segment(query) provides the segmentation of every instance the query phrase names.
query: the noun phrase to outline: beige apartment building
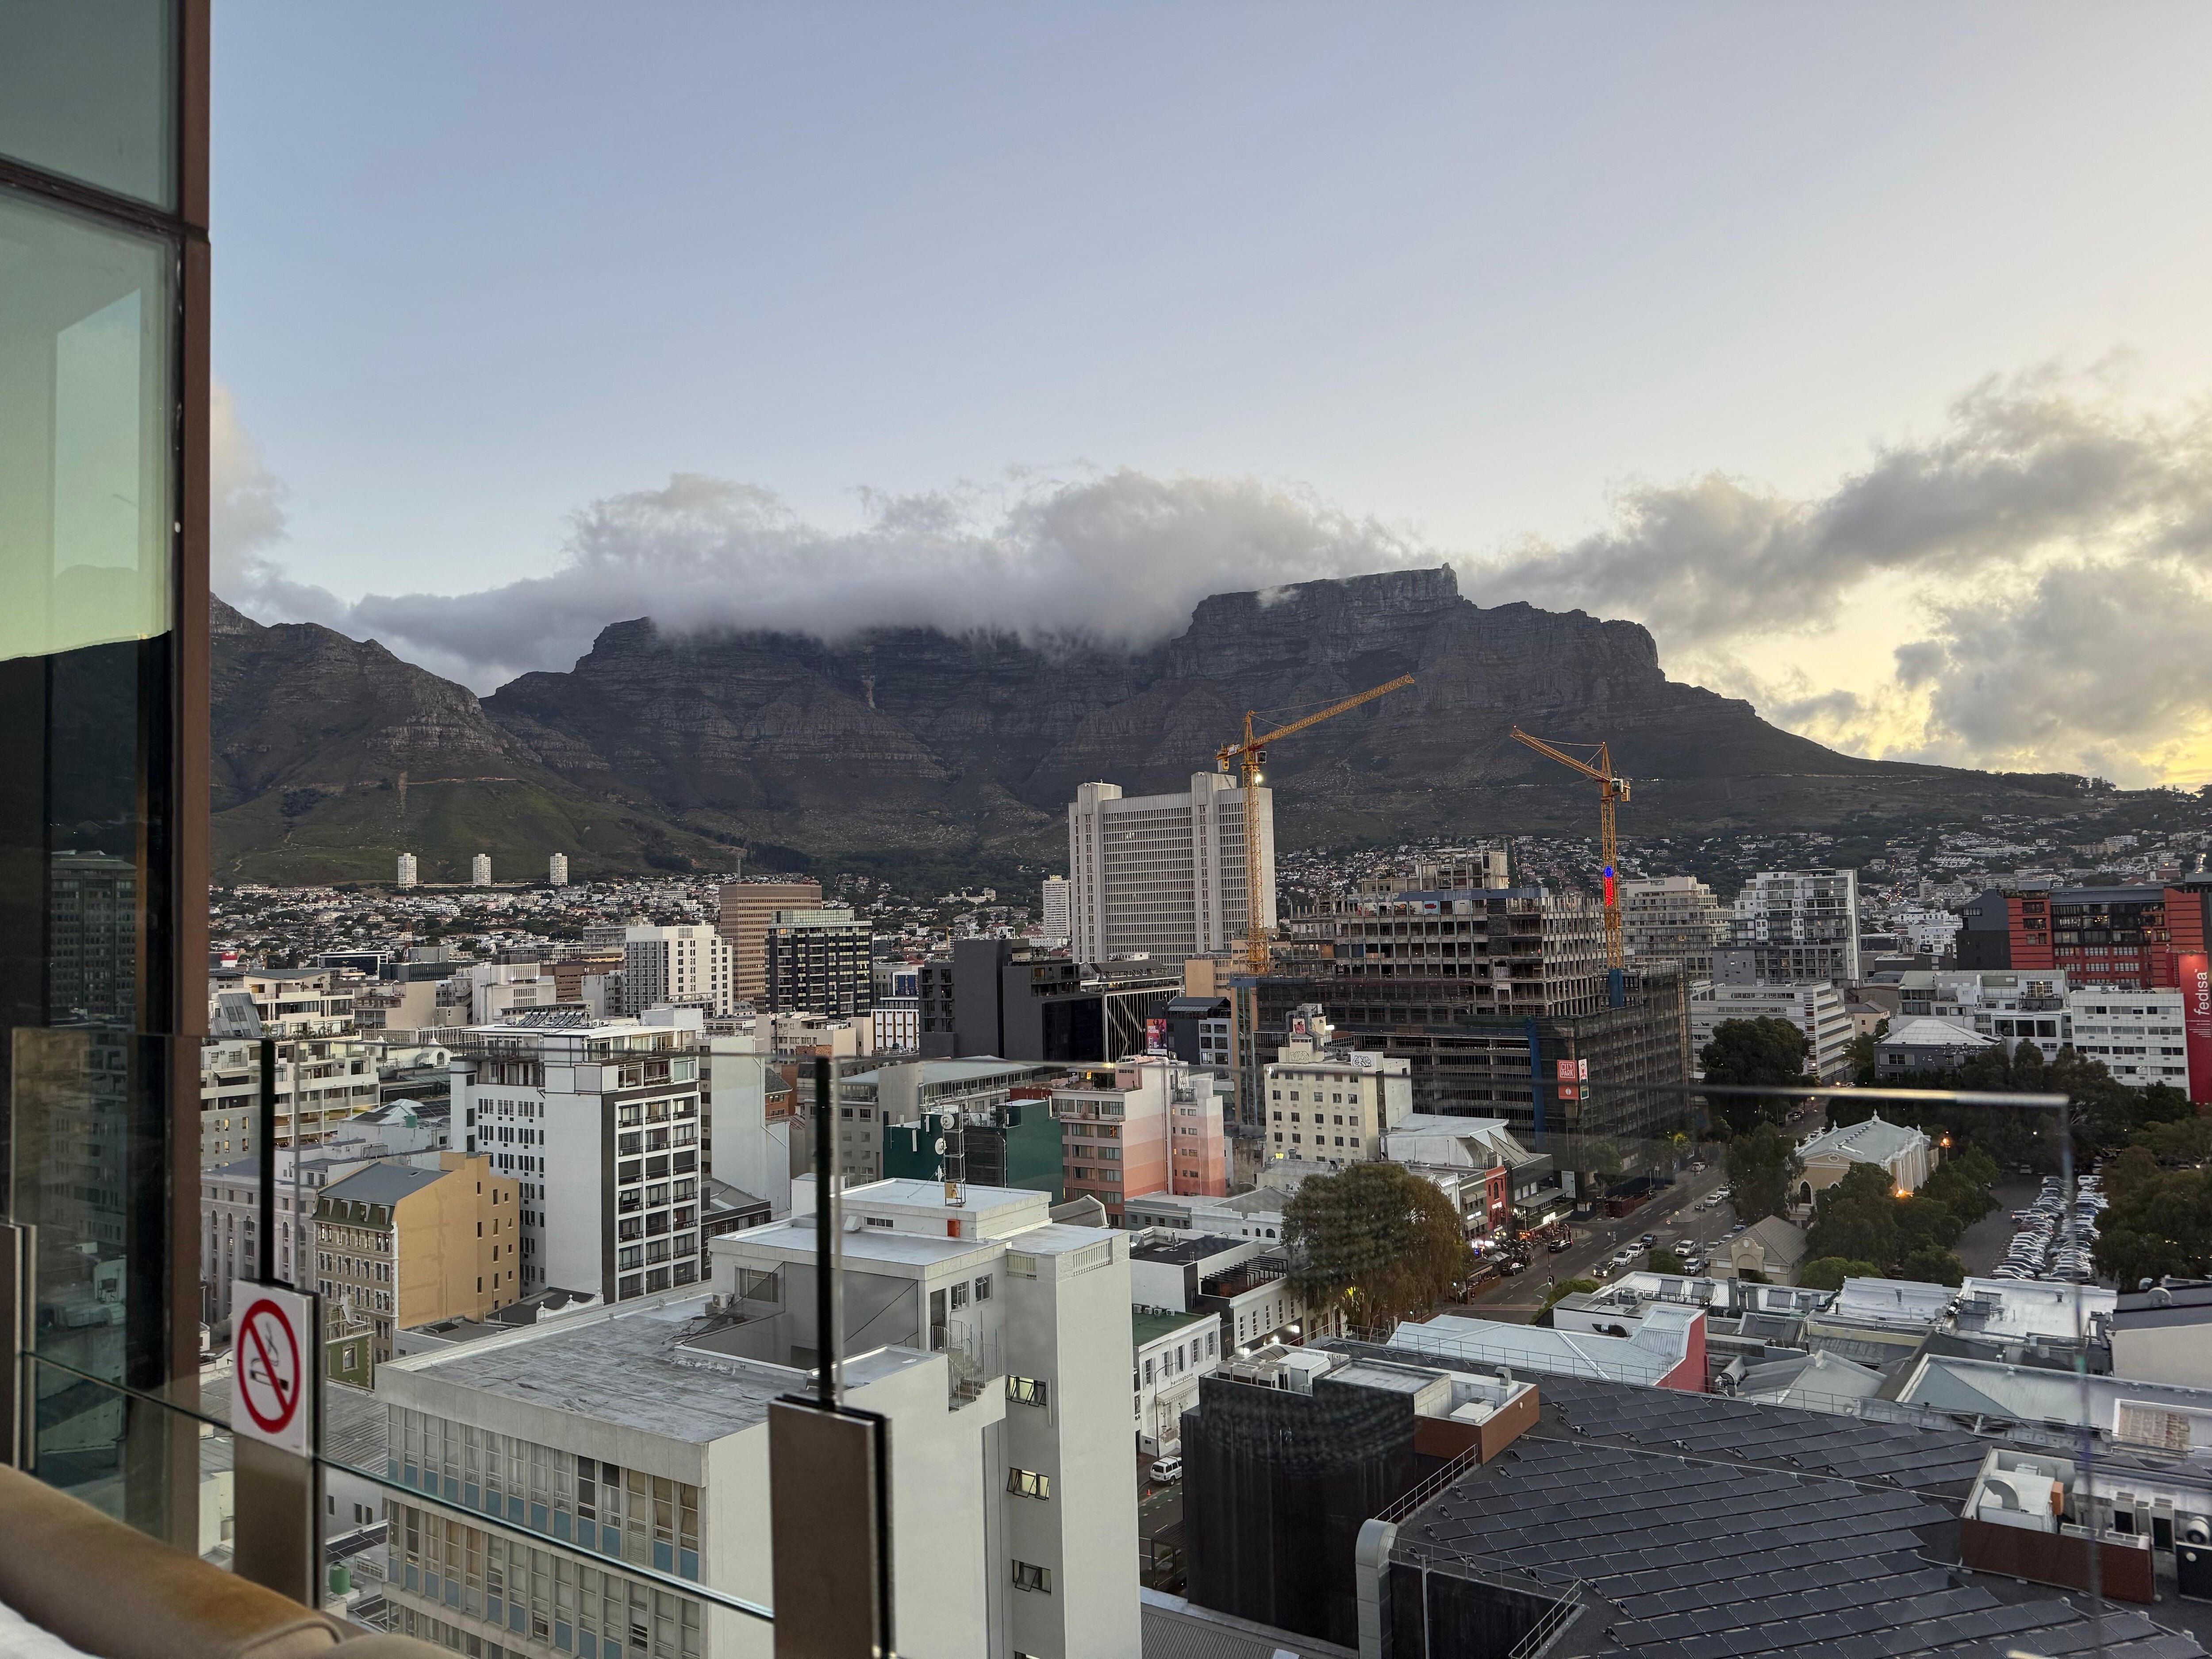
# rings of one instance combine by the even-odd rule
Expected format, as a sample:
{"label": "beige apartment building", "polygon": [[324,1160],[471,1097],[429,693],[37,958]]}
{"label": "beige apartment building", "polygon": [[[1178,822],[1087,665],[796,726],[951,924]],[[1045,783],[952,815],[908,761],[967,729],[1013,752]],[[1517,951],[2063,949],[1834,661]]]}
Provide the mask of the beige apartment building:
{"label": "beige apartment building", "polygon": [[816,910],[822,906],[822,890],[818,881],[805,880],[778,883],[729,882],[721,888],[719,932],[732,952],[732,994],[736,999],[759,1004],[765,1000],[768,974],[766,951],[767,934],[780,910]]}
{"label": "beige apartment building", "polygon": [[[364,1370],[392,1358],[396,1330],[458,1317],[481,1318],[521,1297],[518,1196],[515,1182],[495,1175],[488,1155],[441,1152],[436,1170],[392,1162],[377,1163],[321,1189],[316,1216],[318,1289],[346,1322],[364,1325],[369,1334]],[[343,1377],[367,1387],[368,1376]]]}

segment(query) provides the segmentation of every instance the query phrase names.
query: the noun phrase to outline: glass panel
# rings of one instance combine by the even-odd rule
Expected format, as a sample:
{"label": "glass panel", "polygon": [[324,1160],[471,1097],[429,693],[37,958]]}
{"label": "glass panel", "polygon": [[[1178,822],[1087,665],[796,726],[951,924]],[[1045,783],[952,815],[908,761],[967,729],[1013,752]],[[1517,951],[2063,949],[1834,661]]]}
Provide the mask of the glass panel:
{"label": "glass panel", "polygon": [[162,242],[115,231],[10,194],[0,193],[0,659],[58,653],[100,643],[149,639],[169,628],[170,557],[173,521],[170,420],[173,258]]}
{"label": "glass panel", "polygon": [[158,207],[175,206],[176,36],[174,0],[0,0],[0,155]]}

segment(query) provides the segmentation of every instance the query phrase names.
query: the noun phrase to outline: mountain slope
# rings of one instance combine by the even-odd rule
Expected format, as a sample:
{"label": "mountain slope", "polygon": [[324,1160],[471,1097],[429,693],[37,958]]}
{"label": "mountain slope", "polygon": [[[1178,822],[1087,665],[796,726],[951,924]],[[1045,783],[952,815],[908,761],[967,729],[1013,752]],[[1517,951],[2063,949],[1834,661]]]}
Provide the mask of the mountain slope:
{"label": "mountain slope", "polygon": [[211,605],[211,781],[215,876],[221,881],[391,880],[398,852],[416,852],[424,881],[465,880],[470,856],[488,851],[501,879],[541,874],[548,852],[568,852],[578,878],[603,870],[729,866],[731,851],[672,825],[650,806],[589,795],[541,764],[529,749],[488,718],[472,692],[398,659],[376,641],[357,641],[317,624],[261,625],[216,599]]}
{"label": "mountain slope", "polygon": [[1084,779],[1110,779],[1131,793],[1176,788],[1237,730],[1243,710],[1308,708],[1410,672],[1417,684],[1281,744],[1268,765],[1283,844],[1588,826],[1589,786],[1509,739],[1515,722],[1557,740],[1609,741],[1617,768],[1636,778],[1635,824],[1828,823],[2035,793],[2051,783],[1847,757],[1765,723],[1747,703],[1666,679],[1650,635],[1638,625],[1514,605],[1484,609],[1462,599],[1448,569],[1399,572],[1206,599],[1179,638],[1145,650],[921,630],[872,630],[837,643],[772,633],[670,635],[642,620],[609,626],[571,672],[524,675],[485,701],[489,714],[554,769],[583,787],[619,788],[652,800],[685,824],[829,853],[1028,846],[1049,857],[1066,799]]}

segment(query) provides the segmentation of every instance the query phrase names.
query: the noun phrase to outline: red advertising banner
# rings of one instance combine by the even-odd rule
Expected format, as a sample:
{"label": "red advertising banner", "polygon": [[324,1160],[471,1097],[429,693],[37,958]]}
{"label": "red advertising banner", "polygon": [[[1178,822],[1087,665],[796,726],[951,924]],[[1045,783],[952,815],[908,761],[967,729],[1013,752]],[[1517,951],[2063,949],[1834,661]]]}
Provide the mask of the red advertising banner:
{"label": "red advertising banner", "polygon": [[2212,954],[2197,952],[2182,954],[2178,959],[2178,981],[2183,997],[2189,1099],[2198,1105],[2212,1101]]}

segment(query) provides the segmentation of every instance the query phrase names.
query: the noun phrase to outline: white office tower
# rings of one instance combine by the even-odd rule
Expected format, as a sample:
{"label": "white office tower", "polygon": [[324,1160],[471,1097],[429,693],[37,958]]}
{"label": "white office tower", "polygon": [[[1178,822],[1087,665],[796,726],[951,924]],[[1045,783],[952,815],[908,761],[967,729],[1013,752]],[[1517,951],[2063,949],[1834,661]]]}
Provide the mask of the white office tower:
{"label": "white office tower", "polygon": [[568,883],[568,862],[566,854],[556,853],[550,855],[548,865],[548,884],[554,886],[566,886]]}
{"label": "white office tower", "polygon": [[398,855],[395,882],[398,887],[411,888],[418,884],[418,865],[416,856],[410,853],[403,853]]}
{"label": "white office tower", "polygon": [[729,1014],[734,991],[733,951],[728,941],[711,925],[657,926],[632,923],[623,930],[624,1010],[635,1015],[662,1004],[696,1006],[718,1016]]}
{"label": "white office tower", "polygon": [[[457,1652],[546,1659],[765,1659],[777,1650],[775,1627],[670,1588],[686,1580],[764,1606],[775,1601],[768,1414],[776,1396],[805,1389],[805,1376],[732,1350],[746,1328],[709,1309],[704,1291],[586,1310],[398,1358],[378,1366],[375,1391],[387,1410],[387,1464],[402,1487],[446,1494],[485,1516],[483,1522],[388,1494],[388,1628]],[[887,1418],[894,1625],[901,1654],[1003,1656],[1009,1644],[987,1640],[993,1610],[1013,1594],[994,1553],[991,1514],[1009,1500],[989,1486],[986,1442],[1016,1407],[997,1391],[970,1400],[948,1383],[949,1357],[922,1346],[870,1343],[843,1367],[846,1406]],[[1133,1467],[1128,1448],[1127,1308],[1097,1323],[1115,1332],[1121,1353],[1097,1371],[1116,1386],[1107,1422],[1122,1470],[1124,1524],[1073,1547],[1120,1567],[1121,1620],[1094,1613],[1115,1638],[1075,1650],[1134,1656],[1139,1650]]]}
{"label": "white office tower", "polygon": [[1043,937],[1049,942],[1064,942],[1071,937],[1071,884],[1067,878],[1061,876],[1048,876],[1042,884],[1041,927]]}
{"label": "white office tower", "polygon": [[[1225,952],[1245,937],[1247,893],[1243,790],[1229,775],[1208,772],[1194,775],[1188,793],[1125,798],[1116,784],[1084,783],[1068,810],[1071,937],[1075,955],[1085,963],[1144,955],[1175,959]],[[1261,861],[1253,888],[1260,930],[1272,933],[1277,917],[1271,791],[1255,790]]]}
{"label": "white office tower", "polygon": [[[1067,1659],[1124,1659],[1139,1653],[1135,1474],[1130,1441],[1130,1273],[1127,1233],[1051,1223],[1048,1194],[1004,1188],[966,1187],[954,1202],[938,1182],[889,1179],[847,1190],[842,1243],[847,1340],[853,1352],[926,1350],[945,1358],[955,1417],[981,1423],[983,1517],[972,1530],[963,1485],[921,1534],[894,1535],[893,1580],[981,1584],[982,1626],[957,1642],[909,1638],[900,1603],[900,1650]],[[793,1218],[712,1241],[713,1284],[738,1322],[715,1339],[721,1352],[781,1364],[807,1364],[815,1351],[811,1177],[795,1183]],[[968,1565],[981,1543],[980,1572]]]}
{"label": "white office tower", "polygon": [[471,883],[476,886],[487,886],[492,884],[491,861],[488,854],[479,854],[472,857],[471,866]]}
{"label": "white office tower", "polygon": [[599,1020],[558,1008],[517,1014],[501,1023],[470,1028],[453,1048],[451,1092],[454,1137],[465,1151],[489,1154],[495,1170],[520,1184],[522,1292],[556,1288],[595,1294],[610,1303],[694,1285],[704,1276],[699,1224],[702,1035],[695,1012],[688,1024]]}
{"label": "white office tower", "polygon": [[1739,893],[1735,902],[1734,944],[1754,948],[1758,978],[1786,983],[1825,979],[1844,987],[1860,980],[1858,906],[1855,869],[1819,869],[1757,872]]}

